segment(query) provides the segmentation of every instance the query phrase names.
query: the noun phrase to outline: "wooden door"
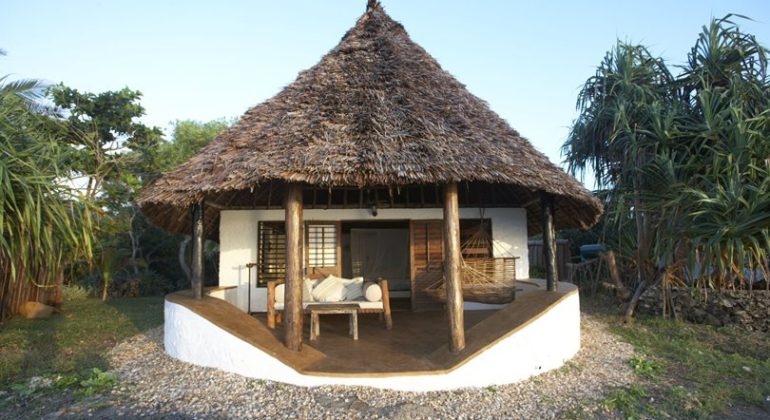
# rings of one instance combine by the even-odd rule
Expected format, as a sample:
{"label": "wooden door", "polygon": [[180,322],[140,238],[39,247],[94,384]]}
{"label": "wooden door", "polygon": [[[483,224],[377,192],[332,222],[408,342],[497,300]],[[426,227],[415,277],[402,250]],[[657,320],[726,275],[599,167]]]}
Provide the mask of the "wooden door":
{"label": "wooden door", "polygon": [[411,296],[412,311],[439,310],[444,306],[440,301],[436,300],[424,291],[425,288],[432,285],[443,278],[443,263],[444,259],[443,246],[443,222],[439,220],[415,220],[410,223]]}

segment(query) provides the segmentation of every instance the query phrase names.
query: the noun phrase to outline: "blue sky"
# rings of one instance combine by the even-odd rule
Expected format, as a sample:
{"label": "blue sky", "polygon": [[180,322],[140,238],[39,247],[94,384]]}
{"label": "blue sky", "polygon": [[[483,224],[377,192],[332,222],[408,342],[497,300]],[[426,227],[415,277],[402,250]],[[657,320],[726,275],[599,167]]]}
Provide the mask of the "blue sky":
{"label": "blue sky", "polygon": [[[286,1],[63,1],[5,0],[0,18],[0,47],[9,55],[0,58],[0,75],[40,79],[94,92],[119,89],[125,86],[144,92],[145,122],[165,128],[176,119],[206,120],[240,116],[246,109],[270,97],[335,46],[365,9],[366,0]],[[770,45],[770,5],[765,1],[596,1],[592,2],[381,0],[387,13],[405,26],[414,41],[423,46],[441,65],[555,162],[561,162],[560,148],[577,113],[574,106],[579,89],[617,39],[643,44],[673,64],[681,64],[704,24],[711,18],[734,12],[751,17],[754,21],[739,21],[744,31],[753,33],[766,45]]]}

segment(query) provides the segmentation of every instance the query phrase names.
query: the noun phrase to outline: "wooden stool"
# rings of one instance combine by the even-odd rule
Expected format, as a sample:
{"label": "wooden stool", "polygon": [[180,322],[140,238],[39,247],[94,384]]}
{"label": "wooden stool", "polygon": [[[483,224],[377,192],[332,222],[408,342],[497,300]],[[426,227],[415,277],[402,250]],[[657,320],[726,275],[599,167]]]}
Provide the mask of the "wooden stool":
{"label": "wooden stool", "polygon": [[353,338],[354,340],[358,340],[358,304],[317,304],[309,305],[306,310],[310,312],[310,341],[316,340],[320,333],[320,315],[335,314],[345,314],[349,315],[349,333]]}

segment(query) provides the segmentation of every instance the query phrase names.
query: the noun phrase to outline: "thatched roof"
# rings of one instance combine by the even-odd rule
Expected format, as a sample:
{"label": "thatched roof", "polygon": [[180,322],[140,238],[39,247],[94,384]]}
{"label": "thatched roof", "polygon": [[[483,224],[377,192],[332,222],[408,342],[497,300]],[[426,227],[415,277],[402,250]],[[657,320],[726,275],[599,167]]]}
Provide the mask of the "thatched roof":
{"label": "thatched roof", "polygon": [[601,213],[601,204],[579,183],[551,162],[499,116],[447,72],[422,48],[411,40],[402,25],[390,18],[377,1],[370,1],[366,11],[336,46],[313,67],[300,73],[296,80],[272,98],[248,110],[239,121],[188,161],[144,189],[139,201],[144,212],[157,224],[174,231],[182,231],[187,206],[201,198],[224,205],[219,198],[228,195],[228,201],[250,202],[248,198],[233,195],[252,195],[274,183],[297,182],[326,188],[349,187],[365,188],[439,184],[453,181],[515,186],[518,190],[531,192],[546,191],[557,195],[557,208],[567,212],[556,220],[563,227],[590,227]]}

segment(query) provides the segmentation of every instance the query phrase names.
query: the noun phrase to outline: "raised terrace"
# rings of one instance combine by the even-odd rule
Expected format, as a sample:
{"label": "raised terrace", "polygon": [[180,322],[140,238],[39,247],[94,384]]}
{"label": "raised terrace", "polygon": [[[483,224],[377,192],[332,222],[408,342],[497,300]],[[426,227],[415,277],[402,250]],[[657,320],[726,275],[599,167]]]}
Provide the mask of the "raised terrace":
{"label": "raised terrace", "polygon": [[[411,390],[427,390],[457,387],[456,382],[462,380],[459,386],[483,386],[520,380],[560,365],[579,349],[578,295],[574,285],[562,283],[558,292],[549,292],[540,287],[523,284],[516,301],[493,310],[465,311],[466,348],[455,355],[447,350],[445,313],[441,311],[416,312],[396,310],[393,314],[394,329],[385,330],[376,315],[360,317],[360,339],[354,342],[347,334],[347,320],[343,317],[328,317],[322,323],[320,340],[305,342],[300,352],[288,350],[282,343],[283,331],[281,325],[273,330],[267,327],[265,316],[260,314],[250,316],[225,301],[215,298],[193,299],[189,292],[178,292],[168,296],[166,306],[166,349],[174,356],[189,362],[219,368],[248,376],[305,385],[316,385],[342,383]],[[191,329],[167,328],[176,321],[198,326]],[[498,371],[497,375],[476,382],[485,375],[474,375],[487,370]],[[306,321],[304,335],[310,334]],[[287,369],[295,373],[287,376]],[[467,365],[471,371],[462,371]]]}

